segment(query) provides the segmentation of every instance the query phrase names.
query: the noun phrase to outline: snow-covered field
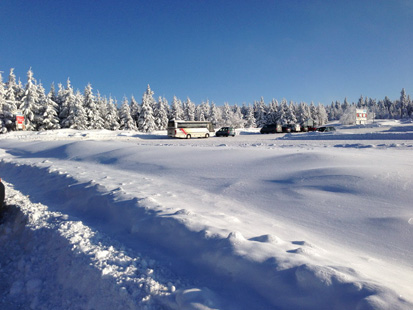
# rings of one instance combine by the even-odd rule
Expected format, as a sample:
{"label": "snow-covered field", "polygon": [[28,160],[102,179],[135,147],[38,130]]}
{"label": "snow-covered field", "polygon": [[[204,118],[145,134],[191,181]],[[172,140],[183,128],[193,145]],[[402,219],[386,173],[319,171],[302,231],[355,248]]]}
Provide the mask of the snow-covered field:
{"label": "snow-covered field", "polygon": [[183,140],[169,139],[164,133],[144,134],[135,132],[83,131],[64,130],[41,132],[15,132],[0,136],[0,176],[6,186],[7,207],[0,224],[0,309],[186,309],[227,309],[231,310],[272,309],[413,309],[413,123],[383,121],[363,127],[338,126],[336,133],[309,133],[260,135],[257,130],[239,131],[237,137]]}

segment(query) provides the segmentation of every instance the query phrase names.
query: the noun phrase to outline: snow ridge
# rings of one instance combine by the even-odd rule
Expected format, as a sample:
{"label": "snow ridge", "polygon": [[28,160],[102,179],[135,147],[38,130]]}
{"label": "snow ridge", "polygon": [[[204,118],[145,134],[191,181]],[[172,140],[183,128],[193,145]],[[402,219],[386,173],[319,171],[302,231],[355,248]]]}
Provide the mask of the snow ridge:
{"label": "snow ridge", "polygon": [[[21,257],[5,267],[12,273],[9,296],[3,296],[4,304],[15,302],[32,308],[57,306],[63,309],[74,309],[73,304],[59,304],[59,300],[71,300],[80,309],[120,309],[156,309],[162,305],[174,309],[205,309],[231,306],[219,301],[218,297],[208,289],[188,287],[189,283],[173,280],[169,272],[156,265],[156,260],[145,258],[139,252],[139,247],[150,247],[154,243],[168,253],[179,256],[182,263],[191,265],[194,270],[201,269],[213,273],[215,280],[235,283],[247,291],[246,295],[257,294],[263,298],[262,307],[298,308],[303,309],[375,309],[390,301],[401,309],[408,309],[411,305],[392,292],[368,281],[360,281],[356,271],[333,266],[317,266],[317,254],[320,250],[308,243],[297,241],[292,244],[271,235],[258,236],[248,240],[241,233],[234,231],[225,236],[210,232],[207,228],[195,231],[185,224],[193,214],[184,209],[170,214],[154,211],[152,200],[138,197],[126,198],[119,189],[108,190],[103,186],[94,182],[80,182],[68,174],[51,169],[2,161],[0,165],[4,178],[11,181],[20,180],[18,187],[32,201],[8,187],[11,220],[1,229],[6,232],[2,239],[5,243],[7,236],[19,241],[14,246],[30,244],[29,255]],[[288,248],[290,255],[305,255],[315,262],[301,264],[293,259],[280,260],[281,254],[271,257],[264,261],[250,259],[249,253],[270,251],[281,252]],[[43,294],[42,285],[54,283],[63,297],[59,299]],[[36,262],[36,257],[43,257],[41,250],[53,253],[46,262]],[[42,273],[48,266],[54,266],[46,278]],[[44,191],[31,186],[35,181]],[[26,297],[17,302],[12,296]]]}

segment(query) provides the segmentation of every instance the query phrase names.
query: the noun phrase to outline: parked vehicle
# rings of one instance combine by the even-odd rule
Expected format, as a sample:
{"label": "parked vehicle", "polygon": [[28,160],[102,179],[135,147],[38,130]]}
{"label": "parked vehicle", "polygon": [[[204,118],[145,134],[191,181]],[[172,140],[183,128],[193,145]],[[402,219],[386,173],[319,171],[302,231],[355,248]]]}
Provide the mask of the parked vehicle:
{"label": "parked vehicle", "polygon": [[336,131],[335,127],[331,126],[322,126],[318,128],[315,130],[318,132],[331,132]]}
{"label": "parked vehicle", "polygon": [[292,125],[285,124],[287,125],[282,125],[282,132],[289,133],[292,131],[291,126]]}
{"label": "parked vehicle", "polygon": [[298,124],[289,124],[291,125],[287,125],[291,128],[291,132],[300,132],[301,130],[301,126]]}
{"label": "parked vehicle", "polygon": [[301,131],[306,132],[311,131],[315,131],[317,129],[316,124],[316,122],[311,119],[308,119],[306,120],[300,124],[301,130]]}
{"label": "parked vehicle", "polygon": [[231,136],[235,137],[236,133],[235,134],[235,129],[232,127],[222,127],[217,131],[215,135],[218,137],[220,136],[224,136],[226,137]]}
{"label": "parked vehicle", "polygon": [[261,134],[277,133],[281,133],[283,130],[282,131],[282,126],[279,124],[268,124],[264,126],[263,126],[260,131]]}
{"label": "parked vehicle", "polygon": [[169,137],[182,138],[190,139],[195,137],[200,138],[207,138],[211,135],[209,134],[214,132],[213,124],[208,121],[189,121],[173,120],[168,121],[167,133]]}

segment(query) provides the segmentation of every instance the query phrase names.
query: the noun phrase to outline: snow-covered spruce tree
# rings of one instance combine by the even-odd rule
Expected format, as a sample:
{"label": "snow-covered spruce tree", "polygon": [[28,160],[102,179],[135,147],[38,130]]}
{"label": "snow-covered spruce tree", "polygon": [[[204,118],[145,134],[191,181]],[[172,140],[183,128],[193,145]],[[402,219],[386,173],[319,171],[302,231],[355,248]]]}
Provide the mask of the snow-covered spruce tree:
{"label": "snow-covered spruce tree", "polygon": [[154,92],[151,90],[149,85],[148,83],[147,89],[143,95],[142,99],[141,110],[138,121],[138,127],[139,131],[144,132],[151,132],[155,130],[156,128],[155,120],[154,118],[152,106],[154,106],[155,102],[154,98],[153,97]]}
{"label": "snow-covered spruce tree", "polygon": [[398,102],[398,108],[400,112],[400,118],[403,119],[409,118],[408,108],[409,106],[408,98],[404,88],[402,88],[400,98]]}
{"label": "snow-covered spruce tree", "polygon": [[107,102],[107,113],[105,119],[106,126],[105,128],[109,130],[118,130],[120,126],[119,121],[119,116],[117,108],[116,101],[111,97],[110,96]]}
{"label": "snow-covered spruce tree", "polygon": [[3,109],[5,102],[5,86],[3,82],[2,72],[0,70],[0,113],[3,113]]}
{"label": "snow-covered spruce tree", "polygon": [[205,121],[209,120],[210,112],[210,105],[208,99],[206,102],[202,102],[201,104],[196,107],[196,117],[195,119],[199,121]]}
{"label": "snow-covered spruce tree", "polygon": [[274,99],[272,99],[267,108],[267,111],[266,124],[270,124],[277,123],[278,121],[277,117],[278,107],[278,101]]}
{"label": "snow-covered spruce tree", "polygon": [[284,124],[288,124],[288,116],[286,113],[286,112],[288,109],[288,104],[286,99],[284,97],[281,101],[278,111],[277,119],[278,119],[279,124],[284,125]]}
{"label": "snow-covered spruce tree", "polygon": [[316,124],[318,126],[319,124],[317,123],[318,115],[317,109],[313,102],[311,102],[310,107],[309,106],[311,118]]}
{"label": "snow-covered spruce tree", "polygon": [[255,122],[254,111],[252,106],[251,108],[250,104],[247,108],[247,112],[245,118],[246,124],[245,122],[245,127],[248,128],[255,128],[257,127]]}
{"label": "snow-covered spruce tree", "polygon": [[261,96],[260,101],[255,101],[254,104],[254,114],[256,121],[257,127],[263,127],[267,122],[267,111],[265,103],[263,97],[262,98]]}
{"label": "snow-covered spruce tree", "polygon": [[58,85],[59,89],[57,94],[58,102],[60,103],[59,110],[59,116],[61,128],[69,128],[71,125],[71,120],[66,120],[69,116],[70,110],[72,105],[74,105],[75,97],[75,96],[69,77],[67,80],[67,85],[65,89],[61,84]]}
{"label": "snow-covered spruce tree", "polygon": [[325,108],[323,104],[319,103],[317,107],[317,113],[318,117],[317,121],[319,125],[323,125],[327,123],[328,121],[328,116]]}
{"label": "snow-covered spruce tree", "polygon": [[58,104],[52,98],[56,98],[54,92],[54,87],[52,86],[49,92],[44,99],[42,103],[42,119],[40,124],[38,130],[46,130],[59,129],[60,127],[60,120],[59,120],[57,111],[58,109]]}
{"label": "snow-covered spruce tree", "polygon": [[92,87],[90,83],[88,83],[84,90],[84,108],[86,113],[87,119],[87,128],[90,129],[102,129],[104,128],[103,123],[104,122],[99,112],[99,111],[95,97],[93,94]]}
{"label": "snow-covered spruce tree", "polygon": [[85,110],[83,105],[84,103],[84,99],[82,94],[81,94],[79,90],[78,89],[73,97],[73,102],[69,102],[69,114],[67,118],[66,119],[66,128],[81,130],[83,130],[87,129],[87,119],[86,110]]}
{"label": "snow-covered spruce tree", "polygon": [[285,124],[295,124],[297,123],[297,119],[295,113],[295,106],[293,101],[290,101],[289,105],[287,105],[286,113],[286,117],[287,123]]}
{"label": "snow-covered spruce tree", "polygon": [[155,121],[157,130],[164,130],[167,128],[168,122],[168,103],[165,97],[159,97],[158,100],[155,111],[154,112]]}
{"label": "snow-covered spruce tree", "polygon": [[170,114],[169,119],[181,120],[185,120],[185,117],[183,109],[181,100],[180,100],[175,96],[174,95],[173,100],[171,106]]}
{"label": "snow-covered spruce tree", "polygon": [[183,105],[184,107],[184,114],[185,120],[190,121],[194,121],[195,119],[195,104],[191,101],[189,97],[188,97],[186,101],[185,101]]}
{"label": "snow-covered spruce tree", "polygon": [[123,130],[137,130],[137,127],[134,120],[133,119],[130,112],[130,106],[126,97],[124,97],[123,102],[119,111],[119,117],[120,129]]}
{"label": "snow-covered spruce tree", "polygon": [[17,90],[16,78],[14,74],[14,69],[12,68],[9,75],[8,80],[6,83],[5,88],[4,100],[5,100],[3,107],[3,111],[5,115],[5,116],[10,123],[13,116],[13,115],[16,111],[19,104],[18,100],[16,98],[16,88]]}
{"label": "snow-covered spruce tree", "polygon": [[230,121],[231,125],[235,128],[244,128],[246,122],[243,117],[243,115],[241,111],[241,108],[236,105],[234,105],[232,109],[232,117]]}
{"label": "snow-covered spruce tree", "polygon": [[297,122],[300,124],[311,118],[311,115],[310,110],[307,104],[303,102],[301,102],[298,108],[297,117]]}
{"label": "snow-covered spruce tree", "polygon": [[212,102],[211,105],[210,112],[210,116],[209,114],[208,120],[212,122],[213,126],[215,127],[219,126],[219,125],[221,121],[221,110],[217,107],[216,106],[214,102]]}
{"label": "snow-covered spruce tree", "polygon": [[36,123],[35,116],[37,116],[39,112],[39,95],[36,83],[34,79],[32,70],[30,68],[27,74],[27,82],[22,100],[19,107],[19,111],[20,109],[25,118],[26,130],[36,130],[37,125]]}
{"label": "snow-covered spruce tree", "polygon": [[137,128],[138,122],[138,120],[140,112],[140,106],[136,100],[135,100],[134,96],[132,96],[130,102],[130,112],[131,116],[135,123],[135,124]]}
{"label": "snow-covered spruce tree", "polygon": [[221,120],[219,123],[220,126],[232,126],[231,119],[232,121],[232,115],[233,113],[228,103],[226,101],[221,109]]}

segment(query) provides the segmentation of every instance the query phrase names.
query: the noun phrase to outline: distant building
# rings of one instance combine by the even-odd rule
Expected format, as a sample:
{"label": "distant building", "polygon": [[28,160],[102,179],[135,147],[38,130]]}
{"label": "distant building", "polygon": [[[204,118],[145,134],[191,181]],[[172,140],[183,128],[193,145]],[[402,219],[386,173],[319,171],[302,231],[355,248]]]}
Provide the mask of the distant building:
{"label": "distant building", "polygon": [[356,109],[356,124],[366,124],[367,122],[367,110],[365,109]]}

